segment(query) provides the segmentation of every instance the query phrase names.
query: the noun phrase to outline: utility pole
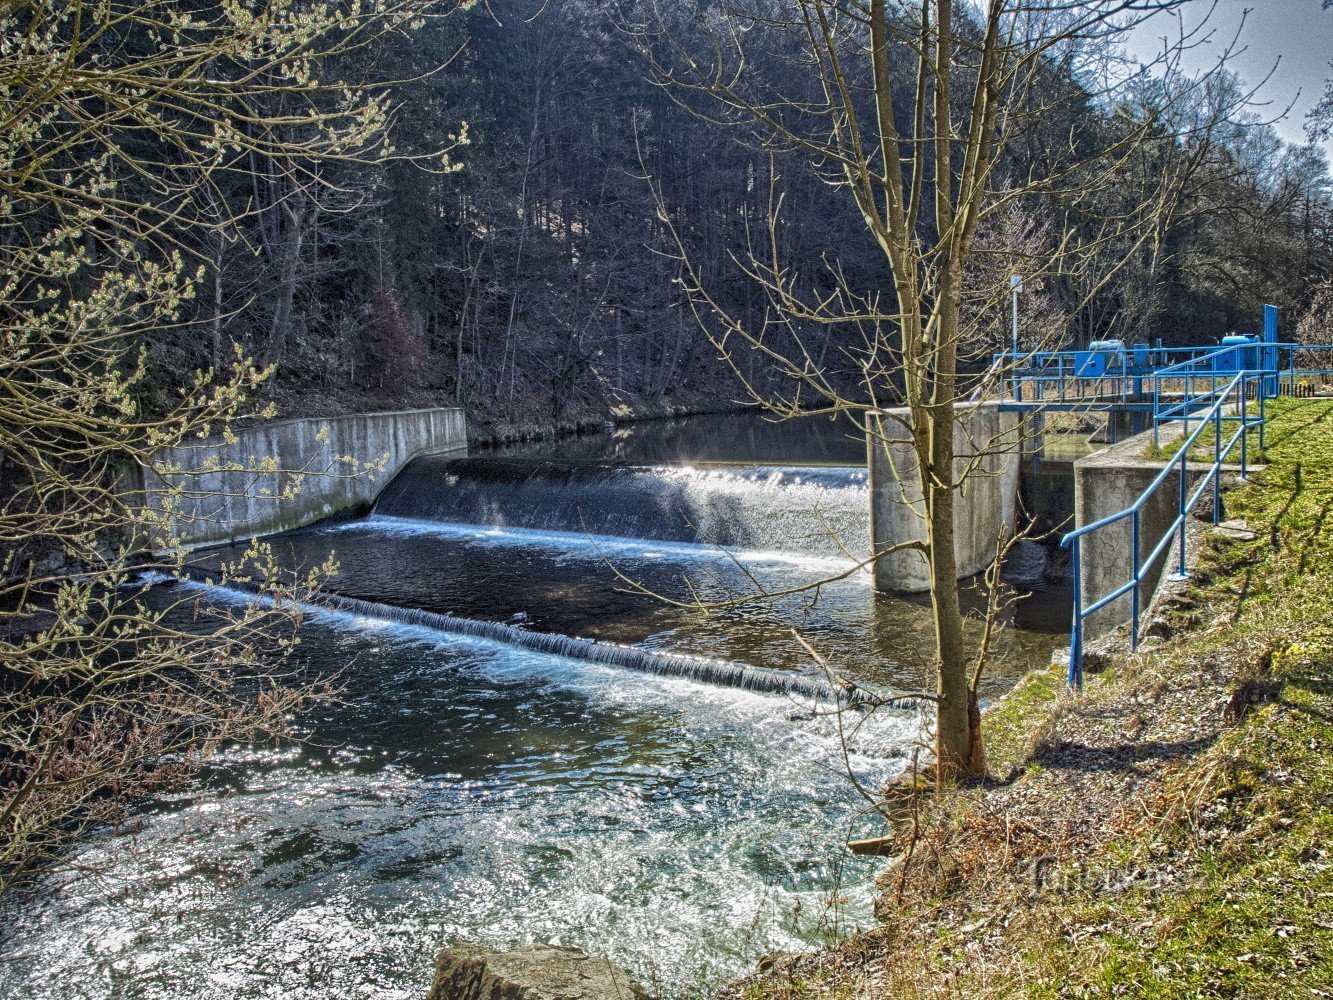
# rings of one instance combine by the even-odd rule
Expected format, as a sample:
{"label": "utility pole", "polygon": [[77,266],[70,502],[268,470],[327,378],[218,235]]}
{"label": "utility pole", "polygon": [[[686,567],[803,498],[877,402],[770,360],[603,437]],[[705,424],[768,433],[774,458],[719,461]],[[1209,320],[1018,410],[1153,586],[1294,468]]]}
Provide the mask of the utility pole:
{"label": "utility pole", "polygon": [[[1015,373],[1019,362],[1018,307],[1018,297],[1023,289],[1023,278],[1019,275],[1012,275],[1010,281],[1012,308],[1012,362]],[[1015,374],[1013,383],[1015,400],[1021,401],[1022,397],[1021,384]]]}

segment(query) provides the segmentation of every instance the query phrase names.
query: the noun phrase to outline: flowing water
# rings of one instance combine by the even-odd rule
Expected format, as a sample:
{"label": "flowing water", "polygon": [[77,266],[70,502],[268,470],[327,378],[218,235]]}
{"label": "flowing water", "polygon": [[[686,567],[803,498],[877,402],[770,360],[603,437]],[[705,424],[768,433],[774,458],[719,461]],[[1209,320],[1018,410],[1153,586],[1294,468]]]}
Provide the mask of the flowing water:
{"label": "flowing water", "polygon": [[[335,551],[334,606],[314,610],[302,632],[301,656],[317,671],[342,671],[344,701],[298,721],[304,741],[281,748],[236,748],[186,792],[145,809],[131,832],[104,833],[78,850],[79,872],[58,892],[9,907],[0,972],[0,997],[420,997],[439,946],[461,938],[501,947],[532,941],[568,942],[618,961],[670,997],[702,992],[746,971],[767,951],[800,948],[868,919],[875,862],[849,858],[840,846],[847,835],[875,833],[845,775],[838,720],[809,714],[807,698],[823,684],[791,632],[798,630],[841,669],[884,690],[910,690],[926,682],[930,621],[922,603],[876,595],[848,557],[866,546],[864,470],[844,426],[822,422],[778,428],[746,417],[681,421],[466,461],[418,460],[391,485],[371,515],[273,539],[274,553],[290,567],[313,566]],[[1048,590],[1022,606],[986,689],[993,696],[1055,645],[1068,598]],[[856,731],[848,762],[871,785],[900,771],[925,722],[914,709],[877,713]],[[247,593],[190,582],[160,589],[159,601],[204,595],[211,604],[248,600]],[[823,579],[820,590],[748,603],[757,588],[781,593]]]}

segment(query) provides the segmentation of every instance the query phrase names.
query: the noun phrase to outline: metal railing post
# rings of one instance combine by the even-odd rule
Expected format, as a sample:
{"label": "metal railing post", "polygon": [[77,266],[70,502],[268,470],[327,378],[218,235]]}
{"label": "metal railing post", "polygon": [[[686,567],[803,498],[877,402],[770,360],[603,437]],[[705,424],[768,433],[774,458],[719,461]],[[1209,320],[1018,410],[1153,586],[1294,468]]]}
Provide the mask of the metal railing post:
{"label": "metal railing post", "polygon": [[1265,430],[1266,426],[1265,405],[1265,395],[1260,391],[1259,398],[1259,446],[1262,450],[1265,446]]}
{"label": "metal railing post", "polygon": [[1248,392],[1242,393],[1241,414],[1241,433],[1240,437],[1241,455],[1240,461],[1241,469],[1240,477],[1242,481],[1247,481],[1247,448],[1248,432],[1250,424],[1248,414]]}
{"label": "metal railing post", "polygon": [[1188,578],[1187,565],[1187,515],[1188,495],[1187,456],[1188,448],[1184,447],[1181,452],[1179,478],[1179,548],[1178,569],[1174,579],[1183,580]]}
{"label": "metal railing post", "polygon": [[1159,425],[1158,418],[1161,408],[1160,400],[1161,392],[1161,378],[1160,374],[1155,374],[1154,377],[1152,422],[1153,422],[1153,445],[1154,449],[1160,448],[1159,433]]}
{"label": "metal railing post", "polygon": [[1189,409],[1194,400],[1194,372],[1185,372],[1185,399],[1181,406],[1181,411],[1185,418],[1185,430],[1184,437],[1189,437]]}
{"label": "metal railing post", "polygon": [[1081,548],[1081,539],[1077,537],[1072,539],[1071,556],[1071,565],[1073,588],[1073,607],[1071,633],[1070,657],[1067,680],[1067,686],[1071,689],[1082,691],[1082,666],[1083,644],[1082,613]]}
{"label": "metal railing post", "polygon": [[1140,593],[1140,513],[1136,508],[1132,516],[1132,563],[1131,568],[1133,585],[1131,595],[1131,650],[1137,650],[1139,638],[1139,623],[1141,598]]}
{"label": "metal railing post", "polygon": [[1213,485],[1213,525],[1219,524],[1221,510],[1220,489],[1220,482],[1222,455],[1221,450],[1221,412],[1223,408],[1221,399],[1215,404],[1214,417],[1215,443],[1214,452]]}

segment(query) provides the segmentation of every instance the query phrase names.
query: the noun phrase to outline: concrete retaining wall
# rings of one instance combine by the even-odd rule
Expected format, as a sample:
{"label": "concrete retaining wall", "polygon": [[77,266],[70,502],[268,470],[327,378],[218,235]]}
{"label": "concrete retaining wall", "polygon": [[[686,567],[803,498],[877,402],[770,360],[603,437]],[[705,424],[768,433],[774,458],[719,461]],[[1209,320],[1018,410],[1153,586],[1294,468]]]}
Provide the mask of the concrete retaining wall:
{"label": "concrete retaining wall", "polygon": [[428,453],[467,453],[464,412],[454,407],[279,421],[244,429],[232,441],[212,438],[158,452],[152,470],[143,470],[143,500],[158,520],[148,545],[157,553],[182,545],[188,548],[259,536],[300,527],[346,509],[369,506],[392,478],[411,458]]}
{"label": "concrete retaining wall", "polygon": [[[954,424],[955,480],[960,479],[977,456],[978,466],[957,491],[955,499],[955,547],[960,577],[971,576],[986,569],[994,559],[998,534],[1013,531],[1019,480],[1019,449],[1022,423],[1020,414],[1001,411],[996,403],[959,406],[960,417]],[[879,418],[882,436],[890,442],[872,439],[868,448],[871,538],[877,551],[911,539],[925,539],[919,470],[911,444],[896,441],[908,437],[906,429],[893,417],[908,420],[906,409],[895,409]],[[908,593],[927,592],[930,588],[929,568],[924,554],[910,550],[881,558],[875,569],[875,586],[881,590]]]}
{"label": "concrete retaining wall", "polygon": [[[1165,466],[1164,461],[1145,459],[1153,440],[1150,430],[1077,460],[1074,465],[1075,525],[1081,527],[1120,512],[1135,503]],[[1081,542],[1081,566],[1082,602],[1086,607],[1125,584],[1131,577],[1134,563],[1132,519],[1127,518],[1086,535]],[[1150,553],[1176,518],[1179,508],[1179,472],[1171,473],[1140,511],[1140,561]],[[1085,639],[1090,640],[1102,636],[1131,621],[1131,596],[1127,594],[1085,619]],[[1146,570],[1140,589],[1141,609],[1146,609],[1156,592],[1164,571],[1168,571],[1176,552],[1177,536],[1155,563]],[[1205,472],[1190,469],[1188,488],[1194,490]],[[1211,512],[1210,499],[1203,497],[1196,511]]]}

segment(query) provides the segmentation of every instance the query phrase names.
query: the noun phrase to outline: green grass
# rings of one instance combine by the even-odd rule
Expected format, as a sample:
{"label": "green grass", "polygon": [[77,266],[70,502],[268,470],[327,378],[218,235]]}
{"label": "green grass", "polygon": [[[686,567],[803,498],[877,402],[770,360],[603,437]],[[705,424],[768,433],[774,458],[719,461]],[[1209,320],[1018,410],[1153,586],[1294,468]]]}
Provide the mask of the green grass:
{"label": "green grass", "polygon": [[1030,671],[993,707],[986,711],[983,718],[983,733],[989,773],[1001,780],[1006,780],[1018,770],[1025,767],[1035,747],[1058,717],[1060,708],[1067,697],[1066,678],[1064,668],[1053,666],[1048,669]]}
{"label": "green grass", "polygon": [[1273,404],[1267,442],[1268,467],[1252,485],[1228,496],[1228,513],[1246,519],[1259,536],[1252,542],[1217,543],[1204,554],[1195,576],[1204,618],[1224,621],[1226,627],[1198,630],[1163,654],[1159,670],[1190,659],[1209,658],[1234,665],[1233,689],[1251,692],[1265,701],[1168,781],[1160,800],[1161,816],[1110,847],[1122,864],[1154,868],[1154,860],[1172,857],[1185,872],[1178,885],[1076,899],[1068,914],[1079,924],[1108,931],[1078,944],[1051,939],[1034,942],[1026,957],[1036,981],[1046,984],[1032,995],[1141,997],[1145,998],[1333,996],[1333,515],[1333,403],[1326,400],[1283,400]]}
{"label": "green grass", "polygon": [[[1201,433],[1190,451],[1189,462],[1211,464],[1215,459],[1218,445],[1216,429],[1210,426]],[[1143,458],[1152,461],[1166,461],[1177,456],[1182,439],[1178,433],[1171,439],[1163,440],[1161,444],[1150,444],[1144,449]],[[1265,461],[1264,452],[1259,446],[1257,430],[1251,430],[1246,443],[1247,463],[1261,464]],[[1225,449],[1238,429],[1238,423],[1234,419],[1222,421],[1220,446]],[[1240,464],[1241,444],[1237,440],[1223,461],[1232,464]],[[1165,432],[1178,432],[1184,427],[1181,422],[1162,425]],[[1279,407],[1292,400],[1277,400],[1266,404],[1268,408]],[[1258,405],[1251,402],[1248,406],[1250,416],[1258,417]],[[1188,431],[1192,433],[1198,428],[1198,420],[1189,422]]]}

